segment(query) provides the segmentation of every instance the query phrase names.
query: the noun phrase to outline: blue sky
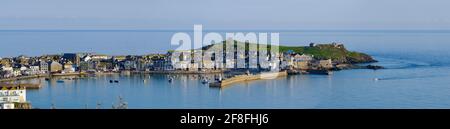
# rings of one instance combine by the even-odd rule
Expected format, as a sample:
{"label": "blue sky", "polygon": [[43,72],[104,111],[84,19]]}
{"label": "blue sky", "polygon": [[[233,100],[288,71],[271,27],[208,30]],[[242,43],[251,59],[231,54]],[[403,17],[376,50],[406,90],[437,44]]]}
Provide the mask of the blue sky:
{"label": "blue sky", "polygon": [[0,29],[183,29],[192,28],[194,24],[203,24],[205,28],[224,29],[450,29],[450,7],[450,1],[446,0],[31,0],[0,0]]}

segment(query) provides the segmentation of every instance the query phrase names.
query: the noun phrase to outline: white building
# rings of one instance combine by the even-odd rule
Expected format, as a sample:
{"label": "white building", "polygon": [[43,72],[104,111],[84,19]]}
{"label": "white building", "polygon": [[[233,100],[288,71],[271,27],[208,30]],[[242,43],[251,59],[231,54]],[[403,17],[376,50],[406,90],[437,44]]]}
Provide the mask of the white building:
{"label": "white building", "polygon": [[92,55],[91,58],[93,60],[106,60],[110,58],[106,55]]}
{"label": "white building", "polygon": [[20,69],[20,71],[25,71],[29,69],[25,66],[21,66]]}
{"label": "white building", "polygon": [[26,103],[26,89],[24,88],[14,87],[10,88],[4,87],[0,87],[0,109],[15,109],[15,104],[13,103]]}
{"label": "white building", "polygon": [[39,66],[28,66],[30,67],[25,70],[22,70],[21,68],[22,74],[23,75],[34,75],[41,74]]}
{"label": "white building", "polygon": [[124,69],[127,70],[135,70],[137,68],[137,64],[136,61],[132,60],[126,60],[123,65],[124,65]]}
{"label": "white building", "polygon": [[13,77],[17,77],[22,75],[22,71],[19,69],[13,69],[12,74]]}
{"label": "white building", "polygon": [[0,69],[0,70],[5,72],[4,73],[2,76],[4,78],[8,78],[14,76],[12,75],[13,71],[13,68],[11,67],[2,66]]}
{"label": "white building", "polygon": [[39,67],[41,72],[44,73],[48,73],[49,71],[49,66],[48,62],[41,60],[39,64],[40,66]]}
{"label": "white building", "polygon": [[312,55],[308,55],[302,54],[303,55],[297,54],[294,56],[294,60],[295,62],[308,61],[312,61],[313,60],[313,56]]}
{"label": "white building", "polygon": [[40,68],[39,66],[30,66],[29,70],[31,71],[31,74],[40,74],[41,73]]}
{"label": "white building", "polygon": [[2,66],[1,69],[1,70],[6,71],[13,71],[13,67]]}
{"label": "white building", "polygon": [[85,62],[91,61],[90,60],[92,59],[91,56],[86,56],[81,59]]}
{"label": "white building", "polygon": [[62,72],[67,73],[74,73],[75,71],[75,67],[71,64],[67,64],[65,65],[64,66],[64,71]]}

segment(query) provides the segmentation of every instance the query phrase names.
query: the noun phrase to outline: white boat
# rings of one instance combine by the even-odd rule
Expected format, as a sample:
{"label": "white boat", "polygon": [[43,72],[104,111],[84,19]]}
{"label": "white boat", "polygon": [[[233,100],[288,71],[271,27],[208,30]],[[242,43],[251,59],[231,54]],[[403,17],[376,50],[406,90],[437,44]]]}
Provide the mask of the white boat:
{"label": "white boat", "polygon": [[170,84],[173,80],[173,79],[171,76],[168,80]]}
{"label": "white boat", "polygon": [[206,78],[205,77],[202,81],[203,84],[208,84],[209,82],[210,81]]}

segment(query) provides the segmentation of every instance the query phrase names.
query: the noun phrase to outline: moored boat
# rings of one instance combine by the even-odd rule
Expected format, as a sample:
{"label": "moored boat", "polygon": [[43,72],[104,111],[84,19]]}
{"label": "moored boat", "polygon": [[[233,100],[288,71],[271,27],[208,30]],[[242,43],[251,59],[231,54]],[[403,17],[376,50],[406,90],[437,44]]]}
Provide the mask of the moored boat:
{"label": "moored boat", "polygon": [[333,73],[333,71],[329,70],[308,70],[307,72],[310,74],[326,75],[332,75]]}
{"label": "moored boat", "polygon": [[210,81],[206,78],[205,77],[202,81],[202,84],[208,84],[209,82]]}
{"label": "moored boat", "polygon": [[173,82],[173,78],[171,76],[168,80],[169,83],[172,83]]}

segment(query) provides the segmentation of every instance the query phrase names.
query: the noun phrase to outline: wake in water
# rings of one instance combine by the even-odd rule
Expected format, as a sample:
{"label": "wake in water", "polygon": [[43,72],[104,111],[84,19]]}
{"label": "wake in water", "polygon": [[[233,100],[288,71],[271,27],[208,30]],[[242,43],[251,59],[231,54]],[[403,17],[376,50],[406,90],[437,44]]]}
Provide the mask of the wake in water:
{"label": "wake in water", "polygon": [[417,68],[430,67],[434,66],[432,64],[424,62],[413,61],[407,60],[398,59],[386,58],[380,58],[381,60],[379,64],[380,65],[385,67],[389,69],[406,69]]}
{"label": "wake in water", "polygon": [[445,55],[425,54],[391,54],[385,55],[386,54],[381,54],[377,56],[374,57],[380,61],[379,63],[376,63],[389,69],[404,69],[423,68],[433,68],[446,67],[450,67],[450,59],[449,55]]}
{"label": "wake in water", "polygon": [[442,77],[446,76],[450,76],[449,72],[443,72],[450,69],[450,65],[449,60],[437,60],[433,58],[439,58],[431,56],[427,58],[419,57],[415,56],[411,57],[393,56],[383,56],[381,57],[376,57],[381,61],[376,64],[385,67],[388,71],[385,72],[393,72],[385,75],[392,77],[382,77],[373,79],[374,81],[391,80],[417,79],[430,78]]}

